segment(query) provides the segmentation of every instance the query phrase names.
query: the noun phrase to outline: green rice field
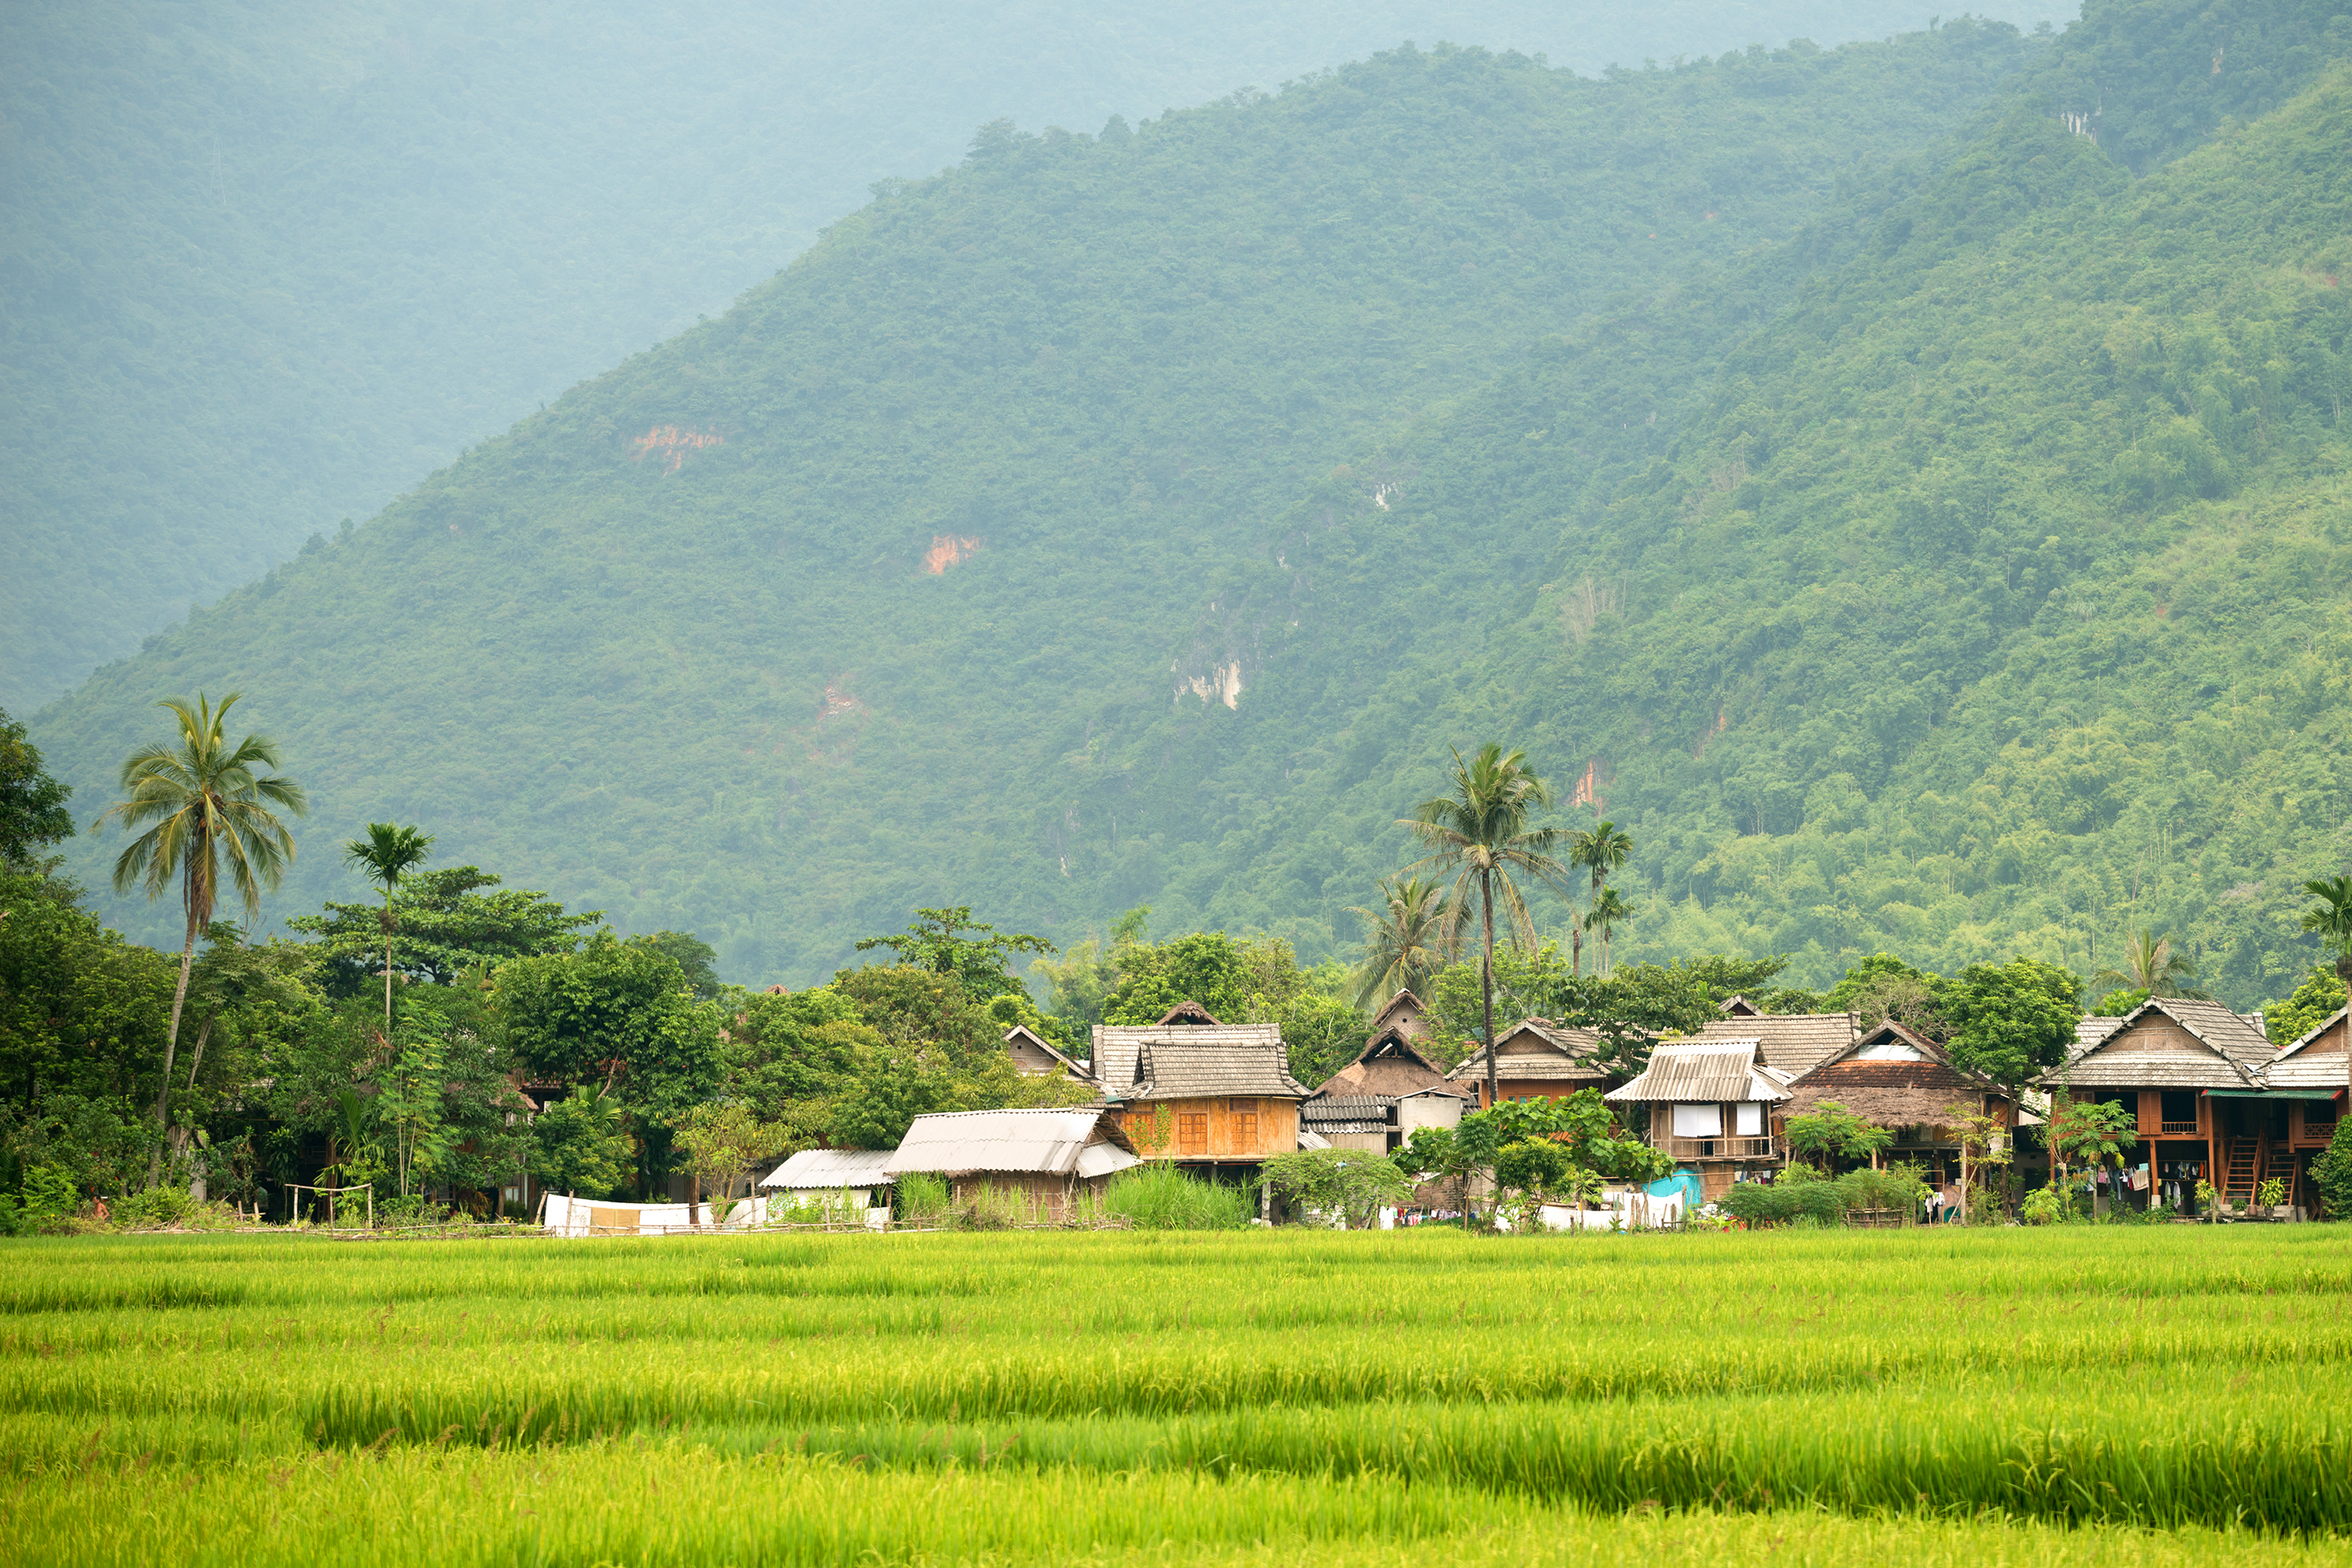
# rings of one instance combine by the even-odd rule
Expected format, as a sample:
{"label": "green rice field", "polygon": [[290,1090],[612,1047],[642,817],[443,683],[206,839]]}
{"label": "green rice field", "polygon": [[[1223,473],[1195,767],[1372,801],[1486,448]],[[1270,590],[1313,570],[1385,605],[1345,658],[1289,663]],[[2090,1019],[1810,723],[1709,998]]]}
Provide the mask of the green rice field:
{"label": "green rice field", "polygon": [[341,1242],[288,1235],[70,1238],[0,1243],[0,1562],[14,1563],[1669,1563],[2259,1564],[2352,1560],[2352,1226],[2247,1226],[1476,1238],[1451,1231],[824,1235],[586,1241]]}

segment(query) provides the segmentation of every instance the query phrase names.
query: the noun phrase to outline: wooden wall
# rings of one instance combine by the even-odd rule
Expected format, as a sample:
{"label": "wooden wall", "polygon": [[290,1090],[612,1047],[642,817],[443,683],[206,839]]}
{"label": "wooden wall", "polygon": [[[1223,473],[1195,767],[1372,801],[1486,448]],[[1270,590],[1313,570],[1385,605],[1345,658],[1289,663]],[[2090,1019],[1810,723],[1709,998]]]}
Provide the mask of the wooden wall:
{"label": "wooden wall", "polygon": [[[1139,1152],[1149,1157],[1201,1160],[1255,1161],[1296,1150],[1298,1127],[1297,1102],[1277,1099],[1223,1098],[1137,1103],[1122,1112],[1123,1126]],[[1164,1105],[1171,1118],[1166,1146],[1155,1146],[1160,1108]]]}

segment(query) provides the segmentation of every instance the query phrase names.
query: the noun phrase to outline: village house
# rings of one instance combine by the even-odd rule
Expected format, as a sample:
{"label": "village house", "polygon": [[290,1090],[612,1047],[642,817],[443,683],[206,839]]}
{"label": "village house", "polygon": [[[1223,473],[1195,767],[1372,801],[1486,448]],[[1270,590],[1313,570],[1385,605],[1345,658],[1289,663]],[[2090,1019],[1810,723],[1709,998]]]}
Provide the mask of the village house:
{"label": "village house", "polygon": [[2179,1214],[2194,1213],[2196,1183],[2206,1179],[2231,1200],[2251,1202],[2261,1181],[2295,1173],[2294,1150],[2308,1138],[2301,1101],[2266,1088],[2263,1076],[2277,1054],[2254,1025],[2219,1002],[2154,996],[2119,1019],[2085,1019],[2066,1061],[2041,1076],[2036,1085],[2053,1094],[2119,1104],[2131,1114],[2138,1141],[2126,1161],[2129,1180],[2126,1205],[2145,1210],[2152,1200]]}
{"label": "village house", "polygon": [[2263,1088],[2274,1096],[2284,1096],[2286,1131],[2284,1159],[2274,1159],[2274,1174],[2288,1183],[2288,1202],[2315,1215],[2319,1210],[2318,1194],[2310,1175],[2312,1163],[2329,1143],[2347,1100],[2347,1037],[2352,1036],[2352,1016],[2341,1009],[2280,1050],[2263,1070]]}
{"label": "village house", "polygon": [[1289,1075],[1285,1048],[1276,1025],[1225,1025],[1187,1000],[1149,1026],[1096,1026],[1092,1031],[1094,1080],[1136,1148],[1151,1158],[1167,1158],[1198,1174],[1237,1177],[1252,1173],[1266,1158],[1301,1147],[1300,1103],[1312,1092]]}
{"label": "village house", "polygon": [[1052,1224],[1066,1218],[1074,1203],[1083,1195],[1099,1197],[1111,1176],[1140,1162],[1116,1113],[1104,1107],[931,1113],[916,1117],[898,1147],[885,1160],[880,1172],[893,1182],[917,1172],[936,1174],[949,1183],[950,1201],[959,1205],[990,1199],[1009,1201],[1032,1221]]}
{"label": "village house", "polygon": [[1794,1079],[1853,1046],[1862,1034],[1857,1015],[1850,1013],[1771,1015],[1763,1012],[1743,996],[1736,995],[1720,1005],[1721,1017],[1706,1022],[1694,1037],[1732,1040],[1753,1039],[1759,1043],[1764,1065]]}
{"label": "village house", "polygon": [[1392,1028],[1408,1040],[1423,1038],[1430,1032],[1426,1021],[1429,1009],[1412,989],[1401,987],[1371,1019],[1371,1034],[1375,1037]]}
{"label": "village house", "polygon": [[[1358,1057],[1331,1075],[1300,1108],[1302,1131],[1319,1137],[1328,1146],[1393,1152],[1420,1126],[1456,1126],[1469,1094],[1448,1084],[1445,1071],[1415,1047],[1404,1023],[1393,1019],[1376,1030]],[[1393,1001],[1384,1017],[1398,1012]],[[1399,992],[1399,999],[1411,999],[1411,992]]]}
{"label": "village house", "polygon": [[1091,1084],[1094,1080],[1088,1069],[1068,1058],[1039,1035],[1024,1025],[1013,1025],[1003,1037],[1008,1054],[1015,1069],[1025,1076],[1066,1076],[1078,1081]]}
{"label": "village house", "polygon": [[[1528,1018],[1503,1031],[1496,1050],[1496,1092],[1504,1101],[1565,1098],[1583,1089],[1606,1089],[1619,1078],[1592,1060],[1601,1047],[1599,1035],[1591,1029],[1561,1027],[1540,1018]],[[1475,1099],[1476,1109],[1487,1109],[1486,1053],[1483,1047],[1475,1051],[1447,1075],[1448,1082]]]}
{"label": "village house", "polygon": [[1766,1064],[1759,1041],[1752,1036],[1744,1038],[1676,1037],[1658,1042],[1643,1072],[1603,1098],[1621,1110],[1638,1105],[1648,1108],[1649,1142],[1699,1176],[1702,1202],[1717,1202],[1740,1181],[1758,1179],[1783,1162],[1786,1145],[1777,1131],[1774,1112],[1790,1098],[1790,1076]]}
{"label": "village house", "polygon": [[1885,1157],[1920,1163],[1938,1185],[1958,1180],[1960,1147],[1951,1124],[1955,1109],[1962,1115],[1991,1115],[2005,1127],[2013,1125],[2013,1105],[2001,1087],[1983,1075],[1958,1069],[1940,1046],[1889,1018],[1861,1033],[1856,1039],[1791,1079],[1789,1098],[1776,1109],[1777,1128],[1784,1136],[1788,1119],[1811,1112],[1825,1102],[1835,1103],[1870,1125],[1888,1130],[1895,1137]]}
{"label": "village house", "polygon": [[785,1201],[799,1204],[820,1202],[849,1210],[855,1218],[873,1209],[887,1210],[891,1180],[884,1171],[892,1151],[831,1149],[809,1149],[794,1153],[758,1184],[761,1188],[782,1194]]}

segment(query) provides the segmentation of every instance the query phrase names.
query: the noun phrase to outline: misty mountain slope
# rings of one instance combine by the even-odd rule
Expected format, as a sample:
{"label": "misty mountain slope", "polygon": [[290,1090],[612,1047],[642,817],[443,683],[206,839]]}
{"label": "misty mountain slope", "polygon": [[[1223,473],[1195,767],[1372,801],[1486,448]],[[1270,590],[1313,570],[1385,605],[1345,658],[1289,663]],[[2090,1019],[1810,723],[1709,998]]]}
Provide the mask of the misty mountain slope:
{"label": "misty mountain slope", "polygon": [[1017,923],[1067,932],[1152,889],[1161,858],[1252,803],[1201,794],[1290,608],[1280,528],[1291,498],[1438,400],[1473,393],[1538,339],[1669,268],[1717,265],[1790,233],[1874,156],[1916,152],[1964,121],[2036,47],[2005,27],[1956,25],[1895,44],[1754,54],[1597,83],[1479,50],[1399,51],[1303,83],[1091,137],[988,134],[959,171],[887,194],[736,309],[581,387],[335,542],[322,541],[40,716],[37,734],[89,806],[164,693],[239,686],[320,805],[287,903],[308,904],[341,882],[318,845],[388,815],[424,823],[442,847],[637,925],[694,926],[719,943],[732,973],[806,978],[915,903],[971,900]]}
{"label": "misty mountain slope", "polygon": [[[1879,215],[1855,257],[1804,283],[1799,302],[1761,330],[1738,334],[1714,383],[1677,403],[1648,371],[1724,325],[1721,290],[1672,289],[1552,350],[1381,459],[1403,482],[1382,510],[1339,486],[1302,510],[1327,587],[1321,639],[1273,659],[1265,686],[1363,670],[1355,689],[1321,691],[1235,745],[1235,779],[1322,731],[1282,809],[1259,812],[1247,838],[1192,855],[1170,878],[1219,918],[1249,917],[1224,866],[1253,863],[1265,884],[1322,889],[1328,904],[1404,857],[1396,805],[1451,744],[1503,733],[1535,754],[1638,839],[1624,956],[1718,950],[1797,953],[1796,978],[1817,984],[1878,949],[1947,968],[2021,949],[2086,973],[2115,958],[2126,930],[2168,931],[2198,963],[2200,981],[2245,1005],[2290,984],[2315,954],[2294,929],[2301,881],[2352,863],[2352,79],[2340,67],[2318,89],[2137,182],[2032,90],[1972,143],[1931,189]],[[1456,568],[1537,536],[1555,542],[1541,569],[1514,583]],[[1491,636],[1428,628],[1416,611],[1433,598],[1494,616]],[[1424,550],[1436,569],[1409,583],[1381,570]],[[1346,627],[1411,628],[1350,649]]]}
{"label": "misty mountain slope", "polygon": [[1053,0],[1016,6],[560,1],[520,8],[413,0],[386,5],[89,0],[12,5],[0,19],[0,408],[26,437],[0,456],[0,520],[13,559],[0,580],[0,708],[29,711],[184,614],[290,555],[309,531],[373,511],[462,449],[766,278],[884,176],[922,175],[961,157],[973,126],[1003,115],[1086,129],[1301,74],[1410,38],[1473,37],[1585,68],[1806,36],[1827,44],[1925,24],[1927,5],[1843,0],[1691,1],[1642,7],[1406,0],[1274,7]]}

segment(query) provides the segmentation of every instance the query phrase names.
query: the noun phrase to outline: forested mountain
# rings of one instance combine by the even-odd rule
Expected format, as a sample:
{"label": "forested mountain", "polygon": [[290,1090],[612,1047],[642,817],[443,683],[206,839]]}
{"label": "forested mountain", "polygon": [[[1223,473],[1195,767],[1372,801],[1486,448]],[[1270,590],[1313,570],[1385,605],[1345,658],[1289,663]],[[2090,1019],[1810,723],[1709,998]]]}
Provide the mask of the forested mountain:
{"label": "forested mountain", "polygon": [[[635,925],[698,929],[736,978],[809,978],[916,903],[972,902],[1001,922],[1068,937],[1149,900],[1155,928],[1265,926],[1312,955],[1353,934],[1346,910],[1406,855],[1391,819],[1433,787],[1445,744],[1503,735],[1636,836],[1622,956],[1694,945],[1798,952],[1790,979],[1818,983],[1877,944],[1944,964],[2020,947],[2085,967],[2090,935],[2168,922],[2235,992],[2297,957],[2276,910],[2286,879],[2346,853],[2340,268],[2347,23],[2319,6],[2105,5],[2052,46],[1974,22],[1879,46],[1758,51],[1594,82],[1475,50],[1396,51],[1316,79],[1090,137],[985,132],[959,170],[887,193],[735,310],[629,362],[100,676],[34,728],[89,806],[164,693],[238,686],[320,805],[307,843],[390,816],[440,832],[446,848]],[[304,907],[339,883],[314,848],[286,900]]]}
{"label": "forested mountain", "polygon": [[[36,708],[184,613],[291,554],[309,531],[370,512],[478,439],[762,280],[885,177],[925,174],[961,156],[973,126],[1003,115],[1086,128],[1289,78],[1409,38],[1475,37],[1584,68],[1805,35],[1826,44],[1925,23],[1927,0],[1680,0],[1636,8],[1508,0],[1366,0],[1264,7],[1212,0],[1046,0],[1020,5],[561,0],[521,7],[411,0],[366,6],[216,0],[87,0],[0,9],[0,407],[21,437],[0,454],[0,516],[12,562],[0,579],[0,708]],[[2011,17],[2030,24],[2052,0],[2028,0]]]}

